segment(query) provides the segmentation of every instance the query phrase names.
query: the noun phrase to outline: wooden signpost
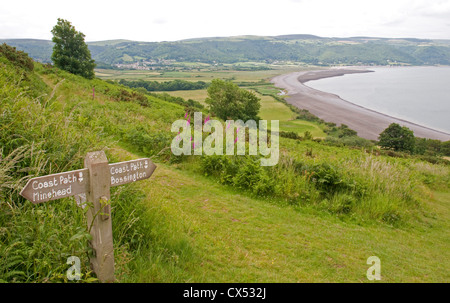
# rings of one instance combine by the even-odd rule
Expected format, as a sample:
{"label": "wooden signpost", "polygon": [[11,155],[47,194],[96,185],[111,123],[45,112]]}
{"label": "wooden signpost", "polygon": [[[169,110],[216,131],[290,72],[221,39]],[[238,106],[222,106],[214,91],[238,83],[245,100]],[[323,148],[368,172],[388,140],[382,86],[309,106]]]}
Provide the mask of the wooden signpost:
{"label": "wooden signpost", "polygon": [[102,282],[114,282],[114,262],[112,228],[110,202],[110,187],[117,186],[149,178],[153,173],[156,167],[150,159],[146,158],[141,159],[109,164],[104,151],[87,153],[84,163],[85,168],[77,170],[49,175],[30,179],[20,193],[23,197],[35,204],[63,198],[73,196],[80,200],[80,196],[84,196],[92,205],[86,213],[88,225],[88,229],[92,236],[91,245],[95,255],[90,260],[91,265],[98,278]]}

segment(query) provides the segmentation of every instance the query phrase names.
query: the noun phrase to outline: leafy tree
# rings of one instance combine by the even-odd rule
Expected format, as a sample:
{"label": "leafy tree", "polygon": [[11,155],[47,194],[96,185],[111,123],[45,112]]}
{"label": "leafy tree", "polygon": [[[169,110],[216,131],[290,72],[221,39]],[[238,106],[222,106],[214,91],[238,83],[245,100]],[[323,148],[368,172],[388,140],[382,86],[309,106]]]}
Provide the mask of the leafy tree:
{"label": "leafy tree", "polygon": [[338,129],[338,136],[339,138],[348,137],[357,136],[357,132],[351,129],[345,124],[341,124],[340,128],[339,126]]}
{"label": "leafy tree", "polygon": [[136,88],[140,87],[144,88],[148,91],[167,91],[190,90],[196,90],[203,89],[207,88],[208,84],[203,81],[194,82],[183,80],[176,79],[178,80],[160,82],[156,81],[152,81],[138,80],[129,81],[122,79],[118,82],[121,84],[132,88]]}
{"label": "leafy tree", "polygon": [[435,156],[443,155],[446,156],[450,156],[450,141],[441,142],[440,140],[431,139],[423,138],[416,138],[415,143],[415,153],[420,155]]}
{"label": "leafy tree", "polygon": [[415,142],[415,138],[412,130],[406,127],[403,127],[396,123],[393,123],[381,133],[379,137],[379,145],[385,148],[392,149],[396,151],[406,151],[412,153],[414,150]]}
{"label": "leafy tree", "polygon": [[90,79],[94,78],[94,69],[96,65],[93,59],[91,59],[91,55],[87,45],[84,40],[85,36],[83,33],[76,31],[75,27],[68,21],[63,19],[58,18],[57,24],[53,27],[52,32],[53,36],[52,40],[55,44],[53,48],[53,52],[51,58],[55,65],[57,67],[77,75],[80,75],[86,78]]}
{"label": "leafy tree", "polygon": [[446,156],[450,156],[450,141],[444,141],[446,142],[442,142],[441,147],[442,145],[442,154]]}
{"label": "leafy tree", "polygon": [[237,85],[229,81],[225,81],[218,79],[214,79],[208,89],[208,97],[205,102],[210,105],[211,111],[218,117],[224,120],[229,119],[236,120],[240,119],[244,121],[251,120],[259,120],[258,114],[260,107],[260,99],[253,93],[247,90],[239,88]]}

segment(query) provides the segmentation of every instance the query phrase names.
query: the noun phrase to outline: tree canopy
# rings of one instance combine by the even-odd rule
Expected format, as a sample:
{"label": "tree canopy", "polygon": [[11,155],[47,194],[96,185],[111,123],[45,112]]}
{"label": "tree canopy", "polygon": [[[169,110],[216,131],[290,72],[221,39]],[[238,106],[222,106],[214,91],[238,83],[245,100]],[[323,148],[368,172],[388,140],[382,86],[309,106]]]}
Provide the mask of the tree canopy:
{"label": "tree canopy", "polygon": [[392,149],[396,151],[406,151],[411,153],[414,152],[415,140],[414,136],[413,131],[406,127],[403,127],[396,123],[393,123],[380,134],[379,139],[379,145],[385,148]]}
{"label": "tree canopy", "polygon": [[211,111],[218,117],[224,120],[230,119],[235,120],[241,119],[242,121],[253,120],[259,121],[258,115],[260,107],[260,99],[253,93],[247,90],[239,88],[237,85],[231,82],[218,79],[214,79],[208,89],[208,97],[205,102],[210,105]]}
{"label": "tree canopy", "polygon": [[85,36],[83,33],[76,31],[75,27],[68,21],[63,19],[58,18],[58,21],[51,31],[53,35],[52,41],[54,42],[53,52],[51,58],[55,65],[57,67],[77,75],[90,79],[94,78],[95,61],[91,58],[91,54],[84,40]]}

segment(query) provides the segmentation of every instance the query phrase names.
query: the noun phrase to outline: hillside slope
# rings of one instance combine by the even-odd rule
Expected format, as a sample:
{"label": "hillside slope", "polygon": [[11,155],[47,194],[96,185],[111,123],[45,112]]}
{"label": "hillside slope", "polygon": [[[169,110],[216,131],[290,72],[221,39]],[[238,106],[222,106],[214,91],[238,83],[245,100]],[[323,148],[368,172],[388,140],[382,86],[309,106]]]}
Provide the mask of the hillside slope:
{"label": "hillside slope", "polygon": [[[450,65],[450,44],[448,40],[398,39],[360,37],[346,38],[327,38],[308,35],[286,35],[282,36],[246,36],[192,39],[170,42],[144,42],[121,40],[102,41],[88,43],[93,58],[99,63],[108,65],[146,61],[151,61],[155,64],[162,60],[215,63],[232,63],[250,61],[270,62],[279,61],[292,61],[323,65],[341,64],[350,65],[361,64],[368,65],[372,64],[379,65],[395,64],[399,63],[413,65],[432,64]],[[52,42],[46,40],[20,39],[0,40],[27,52],[36,60],[43,62],[50,62]]]}
{"label": "hillside slope", "polygon": [[111,163],[145,156],[151,158],[159,165],[154,175],[148,180],[112,188],[112,213],[117,282],[366,282],[367,258],[374,255],[382,261],[382,282],[444,282],[449,280],[449,260],[450,170],[446,165],[433,164],[410,158],[399,159],[377,155],[369,151],[324,145],[319,142],[281,138],[279,166],[264,169],[250,157],[174,157],[167,148],[174,136],[170,131],[171,123],[185,115],[186,106],[162,100],[155,95],[145,95],[127,88],[97,79],[87,80],[60,70],[36,63],[31,67],[23,60],[12,61],[0,55],[0,144],[1,148],[0,177],[0,282],[48,282],[67,281],[68,256],[78,256],[82,262],[82,282],[94,282],[95,277],[88,267],[89,248],[84,213],[71,198],[35,205],[19,196],[19,192],[29,178],[83,167],[83,159],[87,151],[105,150]]}

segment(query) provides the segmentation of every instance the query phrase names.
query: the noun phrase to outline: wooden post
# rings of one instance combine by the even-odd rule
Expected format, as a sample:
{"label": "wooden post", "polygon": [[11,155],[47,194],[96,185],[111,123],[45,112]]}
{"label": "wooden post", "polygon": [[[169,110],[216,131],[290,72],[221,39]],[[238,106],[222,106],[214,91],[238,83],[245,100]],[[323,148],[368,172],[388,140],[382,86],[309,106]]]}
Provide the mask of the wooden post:
{"label": "wooden post", "polygon": [[92,237],[91,244],[94,254],[90,261],[92,267],[98,278],[102,282],[114,282],[114,258],[112,228],[112,221],[110,217],[110,174],[108,161],[103,150],[96,152],[91,152],[86,155],[85,162],[85,168],[89,168],[89,177],[90,181],[89,190],[87,194],[87,202],[94,204],[87,210],[87,219],[88,229]]}
{"label": "wooden post", "polygon": [[84,208],[87,201],[93,205],[86,212],[88,229],[92,237],[90,244],[95,254],[90,260],[92,268],[101,282],[114,282],[114,258],[110,196],[110,187],[117,186],[150,178],[157,166],[149,158],[145,158],[109,164],[104,151],[89,152],[85,159],[85,168],[77,170],[38,177],[30,179],[20,193],[23,197],[36,204],[73,196],[80,207]]}

